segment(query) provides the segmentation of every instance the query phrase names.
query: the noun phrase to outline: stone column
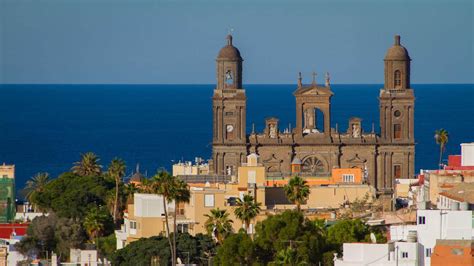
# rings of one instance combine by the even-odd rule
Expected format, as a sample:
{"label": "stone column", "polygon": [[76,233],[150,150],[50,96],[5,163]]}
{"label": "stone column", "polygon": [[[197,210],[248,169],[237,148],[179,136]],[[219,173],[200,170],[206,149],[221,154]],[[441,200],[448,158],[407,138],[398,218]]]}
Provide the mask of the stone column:
{"label": "stone column", "polygon": [[383,152],[378,152],[378,154],[376,154],[377,166],[377,189],[379,190],[383,189],[384,185],[384,173],[383,162],[384,158],[383,156]]}
{"label": "stone column", "polygon": [[302,106],[297,100],[296,109],[296,126],[295,131],[297,135],[301,135],[302,133],[302,115],[303,117],[302,110]]}

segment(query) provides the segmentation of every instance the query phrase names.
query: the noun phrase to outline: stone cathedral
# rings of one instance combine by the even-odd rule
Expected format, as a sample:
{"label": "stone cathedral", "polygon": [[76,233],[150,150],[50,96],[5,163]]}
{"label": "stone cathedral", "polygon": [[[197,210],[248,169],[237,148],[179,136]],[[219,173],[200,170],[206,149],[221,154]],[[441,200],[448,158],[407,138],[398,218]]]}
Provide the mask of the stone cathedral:
{"label": "stone cathedral", "polygon": [[414,93],[410,86],[410,59],[407,49],[400,44],[400,36],[395,36],[394,45],[389,48],[384,59],[384,86],[379,91],[380,125],[380,132],[376,132],[373,125],[371,132],[364,132],[361,125],[361,119],[356,117],[349,119],[346,131],[340,131],[331,127],[331,100],[333,94],[327,72],[324,86],[316,83],[314,77],[311,85],[302,84],[301,73],[294,94],[296,105],[296,128],[281,130],[278,118],[266,118],[264,131],[247,133],[246,126],[246,95],[242,83],[243,60],[239,51],[233,44],[231,34],[227,38],[227,45],[222,48],[217,57],[217,83],[213,97],[213,144],[210,172],[217,175],[236,175],[237,167],[246,162],[247,154],[257,153],[269,176],[287,176],[294,175],[292,165],[299,165],[299,176],[331,176],[331,168],[344,168],[359,167],[363,169],[368,183],[376,188],[379,193],[389,193],[393,191],[395,178],[408,178],[414,176],[415,147],[414,132]]}

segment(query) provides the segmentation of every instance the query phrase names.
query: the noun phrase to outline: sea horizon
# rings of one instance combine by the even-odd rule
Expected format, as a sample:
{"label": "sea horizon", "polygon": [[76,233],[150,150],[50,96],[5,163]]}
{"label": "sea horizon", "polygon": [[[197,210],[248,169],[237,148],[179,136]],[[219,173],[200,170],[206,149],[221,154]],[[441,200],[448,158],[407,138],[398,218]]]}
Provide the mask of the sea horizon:
{"label": "sea horizon", "polygon": [[[25,182],[38,172],[49,172],[53,178],[70,169],[75,161],[79,160],[81,153],[92,151],[102,158],[101,163],[105,168],[113,157],[122,157],[127,163],[127,176],[133,171],[138,163],[142,172],[152,175],[161,167],[170,170],[173,163],[181,160],[192,161],[195,157],[210,158],[212,146],[212,95],[215,84],[85,84],[0,84],[4,99],[8,99],[0,108],[0,161],[16,165],[17,179],[17,190],[23,188]],[[474,116],[474,109],[469,100],[474,97],[474,84],[411,84],[415,94],[415,109],[416,173],[421,169],[436,169],[439,149],[433,138],[435,129],[446,128],[451,135],[444,158],[449,154],[460,154],[459,143],[474,141],[474,125],[465,119]],[[334,129],[337,123],[340,132],[346,131],[349,117],[356,116],[362,118],[363,131],[370,132],[373,124],[379,133],[379,109],[378,96],[383,84],[332,84],[332,120],[331,125]],[[280,118],[280,130],[295,124],[295,100],[293,94],[296,84],[244,84],[247,96],[247,133],[251,132],[253,122],[258,133],[263,130],[265,117],[273,116]]]}

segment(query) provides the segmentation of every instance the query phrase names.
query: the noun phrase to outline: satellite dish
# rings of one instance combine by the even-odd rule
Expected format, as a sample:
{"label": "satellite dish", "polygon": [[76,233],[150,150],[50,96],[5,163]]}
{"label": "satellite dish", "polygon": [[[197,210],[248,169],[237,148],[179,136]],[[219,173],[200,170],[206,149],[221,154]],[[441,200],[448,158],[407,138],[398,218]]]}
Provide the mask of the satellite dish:
{"label": "satellite dish", "polygon": [[374,233],[370,233],[370,236],[371,242],[375,244],[376,242],[377,244],[377,240],[376,237]]}

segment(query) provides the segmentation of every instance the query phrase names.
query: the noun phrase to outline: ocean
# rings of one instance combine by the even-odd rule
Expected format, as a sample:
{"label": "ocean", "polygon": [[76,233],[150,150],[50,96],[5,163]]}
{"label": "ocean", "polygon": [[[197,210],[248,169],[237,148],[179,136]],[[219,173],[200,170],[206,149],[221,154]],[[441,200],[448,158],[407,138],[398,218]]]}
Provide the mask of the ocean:
{"label": "ocean", "polygon": [[[129,175],[139,163],[141,172],[151,175],[163,167],[170,170],[173,163],[182,160],[192,160],[196,157],[209,158],[211,153],[212,129],[212,97],[214,85],[0,85],[0,163],[16,164],[16,190],[21,189],[29,178],[39,172],[47,172],[54,177],[70,169],[75,161],[80,160],[80,154],[91,151],[100,156],[102,164],[105,168],[113,157],[120,157],[126,161]],[[460,154],[460,142],[474,142],[474,84],[415,84],[415,111],[416,169],[437,169],[439,149],[434,139],[434,130],[445,127],[450,136],[445,154]],[[271,116],[280,118],[280,127],[285,128],[289,124],[295,125],[295,100],[292,93],[296,89],[295,85],[245,85],[247,97],[247,132],[251,131],[253,122],[257,131],[263,130],[265,118]],[[379,124],[378,94],[382,85],[378,84],[362,85],[331,85],[334,95],[332,99],[332,128],[337,122],[339,131],[346,131],[349,117],[361,117],[364,131],[370,131],[374,122],[378,132]]]}

